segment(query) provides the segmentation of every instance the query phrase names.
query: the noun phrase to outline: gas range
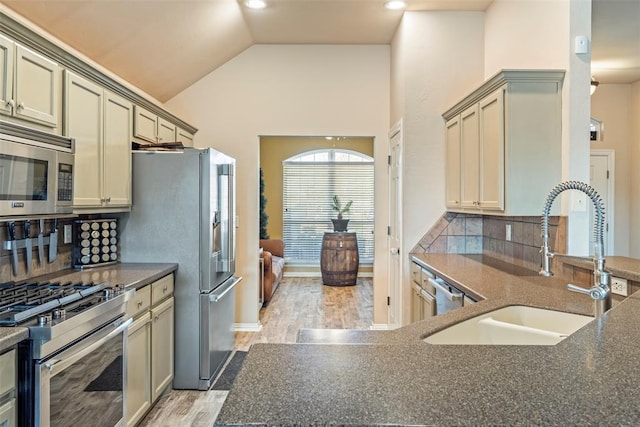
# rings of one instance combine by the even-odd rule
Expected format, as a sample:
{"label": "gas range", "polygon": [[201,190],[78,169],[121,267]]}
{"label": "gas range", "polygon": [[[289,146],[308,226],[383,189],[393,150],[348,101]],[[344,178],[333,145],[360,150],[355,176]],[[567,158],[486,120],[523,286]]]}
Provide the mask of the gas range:
{"label": "gas range", "polygon": [[128,328],[132,321],[126,314],[126,304],[136,291],[119,284],[65,281],[53,279],[39,281],[9,282],[0,284],[0,327],[18,326],[28,328],[29,338],[18,345],[18,360],[20,381],[18,391],[20,397],[18,411],[19,427],[48,427],[56,425],[69,425],[97,420],[92,425],[110,427],[122,424],[124,415],[123,397],[125,388],[123,382],[126,366],[124,362]]}
{"label": "gas range", "polygon": [[29,329],[29,340],[34,342],[34,356],[39,358],[80,338],[88,332],[116,318],[124,316],[127,301],[135,291],[127,291],[122,284],[111,285],[110,283],[46,281],[28,280],[23,282],[9,282],[0,284],[0,327],[21,326]]}

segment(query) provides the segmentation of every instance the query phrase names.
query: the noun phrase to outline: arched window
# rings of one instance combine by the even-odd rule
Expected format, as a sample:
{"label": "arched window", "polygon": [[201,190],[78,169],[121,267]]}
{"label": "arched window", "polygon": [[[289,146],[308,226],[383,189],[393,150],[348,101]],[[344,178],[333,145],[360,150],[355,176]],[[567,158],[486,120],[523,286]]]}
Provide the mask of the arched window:
{"label": "arched window", "polygon": [[332,199],[335,194],[343,202],[353,201],[349,212],[344,214],[344,218],[349,220],[348,231],[357,233],[360,262],[373,262],[374,222],[374,165],[373,158],[354,151],[335,149],[325,149],[305,152],[283,161],[283,239],[285,243],[285,257],[290,264],[319,264],[323,233],[332,230],[331,218],[336,218],[336,212],[332,210]]}

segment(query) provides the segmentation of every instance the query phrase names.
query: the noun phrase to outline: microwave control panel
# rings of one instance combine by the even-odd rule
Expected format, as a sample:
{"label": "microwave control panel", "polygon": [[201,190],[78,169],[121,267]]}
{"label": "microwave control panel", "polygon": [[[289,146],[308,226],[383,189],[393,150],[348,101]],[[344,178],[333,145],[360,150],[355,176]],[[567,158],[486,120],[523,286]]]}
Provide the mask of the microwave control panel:
{"label": "microwave control panel", "polygon": [[73,166],[70,164],[60,163],[58,166],[58,190],[57,201],[67,201],[71,202],[73,195],[73,185],[72,172]]}

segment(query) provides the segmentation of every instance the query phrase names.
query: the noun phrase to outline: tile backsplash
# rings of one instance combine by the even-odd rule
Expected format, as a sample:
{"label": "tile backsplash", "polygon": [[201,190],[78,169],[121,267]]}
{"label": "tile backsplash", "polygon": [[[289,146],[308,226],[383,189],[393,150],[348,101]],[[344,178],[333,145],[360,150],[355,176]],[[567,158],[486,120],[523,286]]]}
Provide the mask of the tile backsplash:
{"label": "tile backsplash", "polygon": [[[71,268],[72,264],[72,244],[63,244],[63,232],[65,224],[72,224],[73,218],[66,219],[59,219],[58,226],[58,238],[57,257],[55,261],[51,263],[48,262],[49,245],[45,245],[44,250],[45,260],[41,263],[39,259],[38,248],[34,245],[32,252],[31,272],[27,275],[25,249],[18,249],[18,274],[14,275],[12,269],[11,261],[12,257],[12,251],[4,249],[4,242],[8,239],[7,222],[0,222],[0,245],[2,245],[2,249],[0,249],[0,283],[12,281],[20,281],[34,277]],[[23,235],[23,221],[16,218],[16,238],[21,239]],[[44,225],[44,236],[49,236],[52,230],[53,224],[53,219],[46,219]],[[37,220],[32,220],[30,234],[32,238],[37,237],[39,231]]]}
{"label": "tile backsplash", "polygon": [[[508,217],[476,215],[446,212],[439,219],[412,250],[411,253],[442,253],[485,254],[501,260],[537,271],[540,266],[539,252],[542,241],[541,234],[540,216],[526,217]],[[566,217],[557,217],[550,217],[549,225],[550,245],[553,250],[559,253],[566,253]],[[507,240],[507,225],[511,228],[510,240]]]}

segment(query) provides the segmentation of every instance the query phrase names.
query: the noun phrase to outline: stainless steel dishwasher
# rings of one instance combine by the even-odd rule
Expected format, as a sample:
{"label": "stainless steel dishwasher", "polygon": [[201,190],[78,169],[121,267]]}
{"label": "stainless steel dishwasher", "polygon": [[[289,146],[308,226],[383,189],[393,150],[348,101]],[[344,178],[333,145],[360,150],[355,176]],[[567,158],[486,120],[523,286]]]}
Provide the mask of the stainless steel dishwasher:
{"label": "stainless steel dishwasher", "polygon": [[427,270],[423,270],[423,278],[426,272],[427,281],[433,291],[436,303],[435,315],[439,315],[463,306],[464,293],[446,282],[441,278],[434,275]]}

